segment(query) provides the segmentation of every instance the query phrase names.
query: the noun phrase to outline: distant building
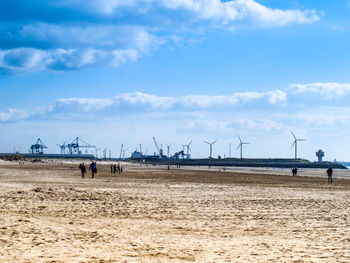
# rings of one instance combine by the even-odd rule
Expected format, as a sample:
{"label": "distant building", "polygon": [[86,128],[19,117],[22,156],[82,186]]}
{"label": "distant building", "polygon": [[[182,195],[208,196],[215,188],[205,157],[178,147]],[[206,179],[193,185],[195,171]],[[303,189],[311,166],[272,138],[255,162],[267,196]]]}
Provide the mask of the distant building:
{"label": "distant building", "polygon": [[131,159],[134,160],[138,160],[142,159],[142,153],[137,151],[134,151],[131,156]]}
{"label": "distant building", "polygon": [[323,159],[325,152],[320,149],[316,152],[316,156],[318,157],[318,162],[321,163],[323,162]]}

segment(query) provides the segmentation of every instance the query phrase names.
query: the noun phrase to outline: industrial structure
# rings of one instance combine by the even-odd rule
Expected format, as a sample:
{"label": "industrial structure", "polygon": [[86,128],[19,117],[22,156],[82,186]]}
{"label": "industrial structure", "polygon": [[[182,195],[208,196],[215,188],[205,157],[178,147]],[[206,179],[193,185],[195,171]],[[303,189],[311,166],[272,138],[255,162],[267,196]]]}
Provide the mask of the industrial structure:
{"label": "industrial structure", "polygon": [[158,144],[158,143],[155,137],[153,137],[153,140],[156,148],[159,154],[158,157],[159,155],[159,159],[162,159],[167,158],[163,153],[162,144],[160,148]]}
{"label": "industrial structure", "polygon": [[44,154],[44,149],[47,149],[48,147],[44,145],[40,138],[38,138],[35,144],[31,145],[31,148],[30,149],[32,154]]}
{"label": "industrial structure", "polygon": [[318,157],[318,163],[322,163],[323,162],[323,158],[325,154],[325,152],[320,149],[316,152],[316,156]]}
{"label": "industrial structure", "polygon": [[141,160],[143,157],[142,153],[136,150],[132,153],[131,158],[133,160]]}
{"label": "industrial structure", "polygon": [[55,144],[60,147],[60,150],[61,154],[66,154],[66,147],[67,149],[66,140],[62,145],[58,144]]}
{"label": "industrial structure", "polygon": [[[229,143],[229,151],[228,158],[222,158],[220,156],[213,158],[213,146],[218,140],[212,142],[204,141],[209,147],[209,158],[191,159],[191,150],[192,140],[187,144],[178,145],[183,148],[178,151],[174,150],[175,153],[170,154],[170,148],[171,144],[166,145],[167,151],[165,156],[161,143],[160,145],[154,136],[153,142],[157,151],[152,155],[146,155],[147,149],[143,154],[141,144],[137,147],[130,157],[126,156],[127,149],[124,144],[121,144],[119,159],[129,161],[138,161],[143,163],[175,165],[216,166],[228,167],[232,166],[253,167],[275,167],[288,168],[292,167],[305,168],[328,168],[331,164],[334,168],[347,169],[341,163],[323,161],[325,152],[320,149],[315,153],[319,161],[312,162],[297,157],[297,146],[299,141],[306,141],[306,139],[297,138],[291,130],[294,140],[291,148],[294,148],[294,158],[243,158],[243,146],[249,142],[244,142],[238,134],[239,143],[236,150],[240,149],[240,158],[231,158],[231,143]],[[31,145],[29,153],[23,154],[17,152],[13,153],[28,158],[63,158],[90,159],[99,158],[98,153],[100,149],[95,146],[90,144],[78,137],[76,137],[72,142],[67,144],[66,141],[62,144],[56,144],[60,149],[60,154],[45,154],[43,150],[49,148],[38,138],[36,143]],[[113,160],[111,150],[104,147],[102,156],[100,158]],[[0,153],[0,156],[9,155],[13,154],[4,153]],[[87,154],[90,148],[92,149],[92,154]]]}
{"label": "industrial structure", "polygon": [[86,148],[91,148],[96,149],[96,146],[94,145],[92,145],[86,142],[80,138],[78,137],[76,137],[72,142],[67,145],[68,151],[70,155],[77,154],[77,155],[81,155],[82,153],[81,149],[83,148],[88,149]]}

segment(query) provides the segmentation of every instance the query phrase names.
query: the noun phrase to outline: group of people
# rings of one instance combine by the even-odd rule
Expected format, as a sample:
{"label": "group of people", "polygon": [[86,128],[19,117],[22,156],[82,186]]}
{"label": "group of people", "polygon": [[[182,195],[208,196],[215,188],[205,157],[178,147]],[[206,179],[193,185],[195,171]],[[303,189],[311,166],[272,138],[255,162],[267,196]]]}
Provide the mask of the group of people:
{"label": "group of people", "polygon": [[117,165],[115,164],[111,164],[110,169],[112,170],[110,170],[112,174],[116,174],[116,173],[120,174],[124,171],[123,170],[122,166],[118,163]]}
{"label": "group of people", "polygon": [[[111,164],[110,169],[111,174],[116,174],[116,173],[120,174],[124,171],[123,170],[122,166],[118,163],[117,165],[115,164]],[[91,175],[93,179],[94,177],[97,172],[97,165],[95,161],[93,159],[90,165],[89,166],[89,170],[91,171]],[[333,170],[331,165],[327,170],[328,179],[328,183],[333,183]],[[79,168],[80,169],[82,178],[84,178],[87,171],[84,163],[80,163]],[[292,170],[292,174],[293,176],[297,176],[298,169],[297,167],[293,167]],[[168,165],[168,169],[169,171],[169,167]]]}
{"label": "group of people", "polygon": [[[93,179],[94,177],[97,172],[97,165],[95,161],[93,159],[90,165],[89,166],[89,170],[91,171],[91,175]],[[84,163],[80,163],[79,168],[81,172],[82,178],[84,178],[86,173],[87,173],[86,167]]]}
{"label": "group of people", "polygon": [[[328,183],[333,183],[333,169],[331,165],[327,170],[328,179]],[[297,173],[298,169],[299,168],[296,167],[292,168],[292,174],[293,176],[297,176]]]}
{"label": "group of people", "polygon": [[[111,172],[112,174],[116,174],[116,173],[120,174],[123,172],[123,168],[118,162],[117,166],[116,164],[111,164]],[[97,165],[95,161],[93,159],[89,166],[89,171],[90,169],[92,178],[94,178],[94,177],[97,172]],[[86,167],[84,163],[80,163],[79,168],[80,169],[82,178],[85,178],[85,173],[86,175],[87,171]]]}

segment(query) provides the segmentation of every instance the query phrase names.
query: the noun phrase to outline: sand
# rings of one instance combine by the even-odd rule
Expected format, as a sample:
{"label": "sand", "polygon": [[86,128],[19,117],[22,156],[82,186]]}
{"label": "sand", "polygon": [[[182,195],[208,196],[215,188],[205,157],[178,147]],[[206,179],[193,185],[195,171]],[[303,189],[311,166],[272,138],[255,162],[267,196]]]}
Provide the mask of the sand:
{"label": "sand", "polygon": [[26,163],[22,165],[0,162],[0,262],[7,262],[350,262],[350,180],[336,177],[334,185],[328,185],[324,172],[309,171],[313,176],[292,177],[283,173],[264,171],[212,171],[201,169],[172,169],[168,171],[165,167],[153,167],[128,166],[122,175],[110,175],[109,165],[98,166],[99,172],[94,180],[89,176],[82,180],[76,163]]}

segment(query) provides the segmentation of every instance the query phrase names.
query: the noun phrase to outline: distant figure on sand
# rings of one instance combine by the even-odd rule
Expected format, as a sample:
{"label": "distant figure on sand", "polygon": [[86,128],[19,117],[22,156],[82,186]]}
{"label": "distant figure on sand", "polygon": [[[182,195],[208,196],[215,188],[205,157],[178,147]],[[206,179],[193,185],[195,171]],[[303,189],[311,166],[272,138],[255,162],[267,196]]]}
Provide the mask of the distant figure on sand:
{"label": "distant figure on sand", "polygon": [[86,168],[84,163],[81,163],[79,166],[79,168],[81,171],[82,178],[84,178],[84,176],[86,172]]}
{"label": "distant figure on sand", "polygon": [[293,176],[297,176],[297,171],[298,171],[297,167],[293,167],[295,168],[292,168],[292,172]]}
{"label": "distant figure on sand", "polygon": [[110,167],[110,172],[113,173],[113,164],[111,164]]}
{"label": "distant figure on sand", "polygon": [[96,163],[93,159],[92,161],[89,168],[91,171],[92,178],[94,178],[94,176],[97,172],[97,168]]}
{"label": "distant figure on sand", "polygon": [[333,175],[333,171],[332,166],[330,166],[327,171],[328,179],[328,183],[333,183],[333,177],[332,179]]}
{"label": "distant figure on sand", "polygon": [[113,167],[113,174],[116,174],[117,168],[116,164],[114,164]]}

